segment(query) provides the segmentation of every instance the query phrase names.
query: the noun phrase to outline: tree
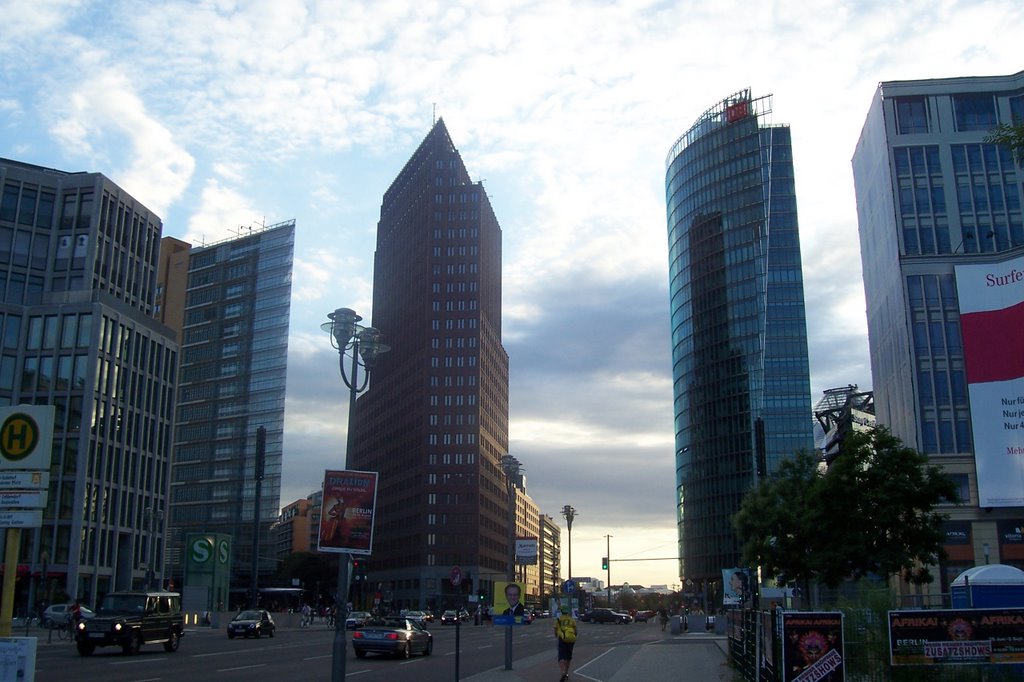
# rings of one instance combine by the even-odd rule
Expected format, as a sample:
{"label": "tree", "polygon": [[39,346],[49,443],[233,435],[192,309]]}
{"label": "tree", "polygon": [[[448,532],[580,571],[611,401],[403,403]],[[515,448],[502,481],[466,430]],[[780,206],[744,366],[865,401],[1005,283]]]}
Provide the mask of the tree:
{"label": "tree", "polygon": [[959,501],[954,481],[937,467],[929,465],[926,455],[906,446],[882,427],[869,432],[853,433],[844,440],[841,453],[826,470],[817,454],[802,453],[780,465],[778,473],[748,494],[734,520],[745,564],[760,566],[766,576],[807,586],[813,581],[834,587],[847,578],[856,580],[870,574],[884,575],[897,574],[914,583],[932,582],[931,567],[944,557],[942,524],[949,516],[934,510],[942,502]]}
{"label": "tree", "polygon": [[1018,165],[1024,162],[1024,120],[1016,119],[1011,123],[1007,124],[1001,124],[992,129],[986,137],[984,141],[990,144],[994,144],[1008,148],[1011,152],[1015,161]]}

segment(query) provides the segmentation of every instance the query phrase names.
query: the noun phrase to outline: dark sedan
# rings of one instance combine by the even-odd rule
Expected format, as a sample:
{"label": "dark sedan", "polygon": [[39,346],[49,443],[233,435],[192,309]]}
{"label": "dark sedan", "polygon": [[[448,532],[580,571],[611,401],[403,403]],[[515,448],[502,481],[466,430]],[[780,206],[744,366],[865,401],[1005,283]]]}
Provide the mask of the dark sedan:
{"label": "dark sedan", "polygon": [[352,634],[352,643],[356,657],[363,658],[368,653],[388,654],[402,658],[409,658],[412,653],[421,653],[426,656],[432,653],[433,645],[432,634],[424,627],[415,621],[405,618],[388,618],[381,620],[374,620]]}
{"label": "dark sedan", "polygon": [[230,640],[236,637],[252,637],[259,638],[264,635],[274,637],[276,626],[269,612],[265,610],[245,610],[238,613],[227,625],[227,635]]}

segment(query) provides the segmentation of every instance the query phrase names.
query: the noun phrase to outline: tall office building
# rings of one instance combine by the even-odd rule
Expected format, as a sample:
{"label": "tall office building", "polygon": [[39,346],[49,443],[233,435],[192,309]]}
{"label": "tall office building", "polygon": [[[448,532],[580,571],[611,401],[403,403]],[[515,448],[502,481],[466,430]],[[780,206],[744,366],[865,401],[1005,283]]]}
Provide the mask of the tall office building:
{"label": "tall office building", "polygon": [[[283,441],[286,370],[295,220],[259,228],[214,245],[192,248],[187,261],[187,279],[182,332],[175,456],[172,470],[168,544],[168,572],[181,581],[188,533],[219,533],[231,536],[232,586],[240,597],[251,584],[258,467],[257,433],[260,427],[267,429],[258,514],[261,557],[272,557],[274,543],[268,531],[279,515]],[[163,278],[165,295],[179,288],[172,273]],[[277,569],[276,562],[266,561],[259,565],[260,574],[268,575]],[[177,257],[166,260],[170,265],[179,262]]]}
{"label": "tall office building", "polygon": [[24,529],[17,564],[27,566],[33,579],[18,581],[16,605],[79,598],[91,604],[108,591],[142,586],[160,580],[163,554],[163,530],[159,515],[167,500],[178,348],[172,331],[152,318],[161,225],[160,218],[100,173],[66,172],[0,158],[0,322],[4,326],[0,354],[0,405],[54,405],[55,419],[48,499],[41,528]]}
{"label": "tall office building", "polygon": [[947,593],[950,579],[975,563],[1009,563],[1024,569],[1024,426],[1019,426],[1017,399],[1024,391],[1020,334],[1024,321],[1015,311],[1022,299],[1018,275],[1024,268],[1024,221],[1021,204],[1023,174],[1008,150],[983,141],[996,124],[1024,119],[1024,71],[1016,75],[884,82],[876,90],[853,158],[876,417],[907,445],[925,453],[958,481],[965,505],[952,507],[946,535],[949,558],[941,567],[941,581],[930,589]]}
{"label": "tall office building", "polygon": [[755,98],[746,89],[728,97],[705,112],[673,146],[667,158],[666,189],[669,252],[680,576],[712,596],[724,570],[739,565],[739,552],[731,521],[747,491],[757,483],[759,469],[774,471],[780,461],[813,446],[805,313],[790,130],[787,126],[769,124],[771,96]]}
{"label": "tall office building", "polygon": [[367,391],[357,401],[349,468],[380,472],[373,552],[369,565],[369,581],[382,583],[393,604],[424,607],[454,604],[457,596],[448,578],[454,565],[472,578],[472,589],[490,589],[507,574],[507,498],[500,460],[508,448],[508,357],[501,343],[501,230],[482,184],[471,180],[442,120],[438,120],[384,195],[377,234],[372,320],[392,349],[379,358]]}

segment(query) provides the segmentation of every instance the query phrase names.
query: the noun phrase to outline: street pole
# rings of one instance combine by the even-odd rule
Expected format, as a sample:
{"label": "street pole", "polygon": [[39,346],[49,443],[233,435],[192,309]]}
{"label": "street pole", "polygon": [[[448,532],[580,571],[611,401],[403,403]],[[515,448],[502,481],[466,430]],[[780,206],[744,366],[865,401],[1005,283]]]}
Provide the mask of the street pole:
{"label": "street pole", "polygon": [[[507,578],[508,582],[515,582],[515,546],[516,530],[515,526],[517,501],[516,488],[519,484],[520,468],[520,462],[513,456],[506,454],[501,459],[502,470],[505,475],[508,498],[508,551]],[[505,670],[512,670],[513,645],[512,624],[507,624],[505,635]]]}
{"label": "street pole", "polygon": [[260,544],[260,512],[262,485],[265,469],[265,454],[266,428],[261,426],[257,428],[254,477],[255,481],[254,511],[251,574],[251,608],[258,608],[259,548]]}
{"label": "street pole", "polygon": [[[571,535],[573,522],[576,516],[576,510],[569,504],[563,506],[561,513],[566,518],[568,534],[568,573],[567,580],[572,580],[573,576],[572,569],[572,550]],[[572,597],[570,594],[568,597],[571,606]]]}
{"label": "street pole", "polygon": [[[329,321],[321,325],[321,329],[330,333],[333,347],[339,351],[339,369],[345,384],[350,389],[346,449],[342,459],[343,469],[347,469],[347,458],[352,449],[356,397],[367,386],[370,371],[378,356],[390,350],[389,346],[383,343],[382,336],[378,330],[372,327],[362,327],[358,323],[363,318],[349,308],[339,308],[328,315]],[[345,628],[352,556],[350,552],[344,552],[339,555],[335,609],[335,627],[332,646],[332,659],[331,682],[343,682],[346,674],[346,647]],[[351,355],[351,373],[347,377],[345,370],[345,354],[347,349]],[[357,374],[360,366],[364,367],[363,380],[360,385]]]}
{"label": "street pole", "polygon": [[606,535],[606,552],[608,560],[607,562],[606,577],[607,583],[606,588],[609,608],[612,608],[611,591],[610,568],[611,561],[610,546],[610,541],[611,535]]}

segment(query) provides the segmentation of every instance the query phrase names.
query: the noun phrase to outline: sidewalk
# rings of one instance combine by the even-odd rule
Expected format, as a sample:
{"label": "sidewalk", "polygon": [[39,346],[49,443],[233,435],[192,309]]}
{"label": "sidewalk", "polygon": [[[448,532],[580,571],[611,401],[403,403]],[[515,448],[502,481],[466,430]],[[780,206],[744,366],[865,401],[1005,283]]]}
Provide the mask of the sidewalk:
{"label": "sidewalk", "polygon": [[[682,679],[710,682],[730,682],[735,678],[727,662],[727,638],[721,635],[698,633],[672,635],[652,628],[653,632],[638,629],[620,644],[594,658],[581,656],[577,650],[569,677],[570,681],[579,682],[677,682]],[[465,678],[462,682],[555,682],[560,677],[554,649],[513,662],[513,670],[507,672],[502,666]]]}

